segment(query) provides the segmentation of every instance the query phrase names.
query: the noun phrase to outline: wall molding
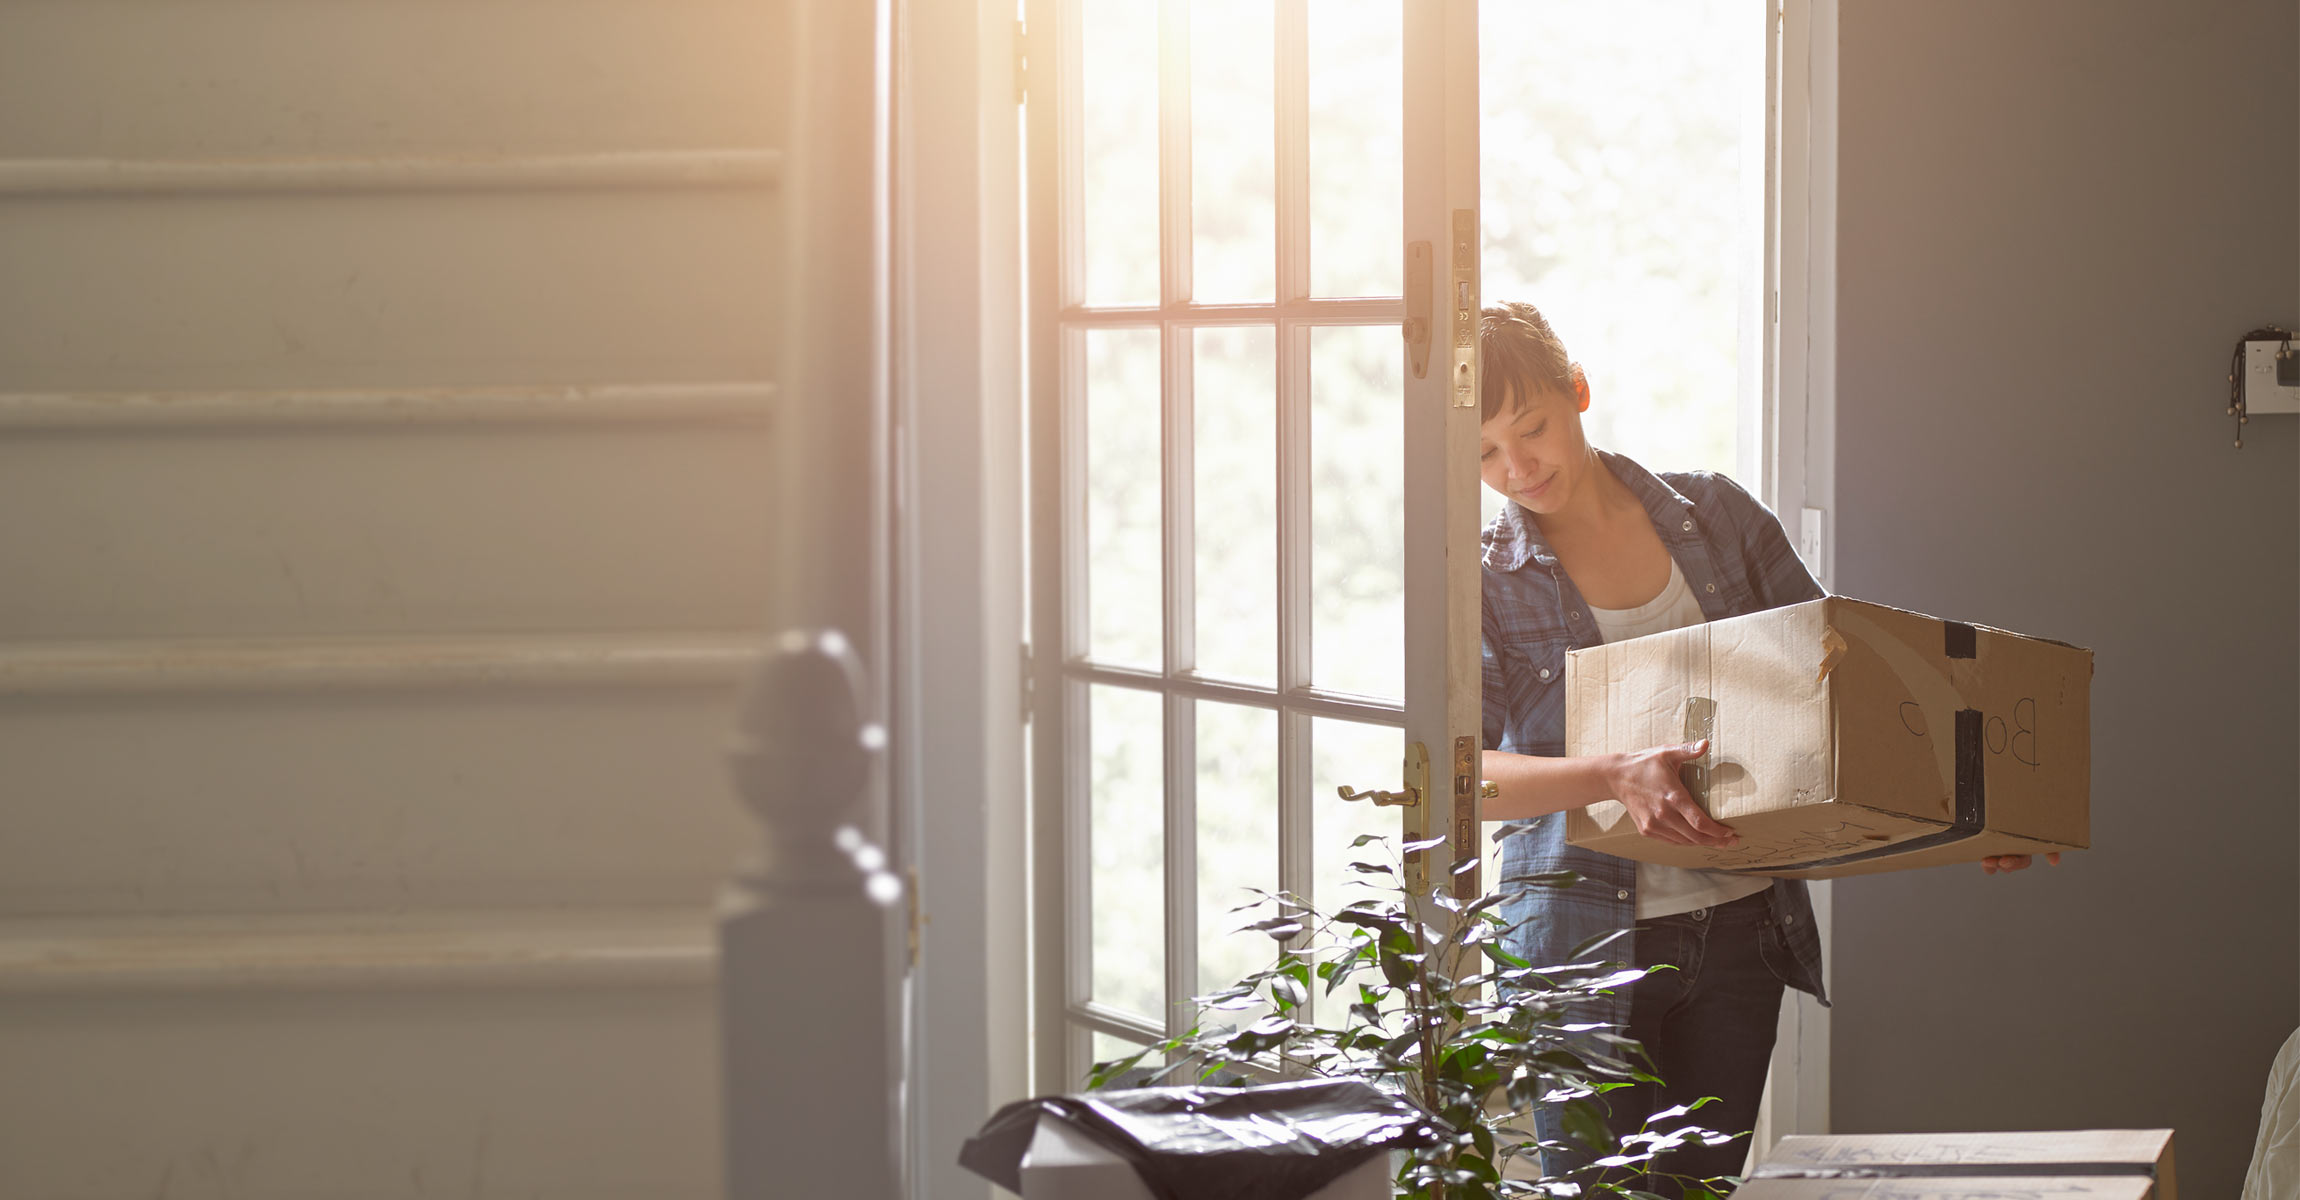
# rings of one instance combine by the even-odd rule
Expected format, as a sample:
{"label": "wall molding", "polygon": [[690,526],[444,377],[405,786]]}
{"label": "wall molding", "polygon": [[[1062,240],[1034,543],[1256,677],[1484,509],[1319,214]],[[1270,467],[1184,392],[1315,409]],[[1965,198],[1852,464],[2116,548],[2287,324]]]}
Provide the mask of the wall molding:
{"label": "wall molding", "polygon": [[777,392],[771,382],[717,381],[689,383],[647,382],[568,385],[422,386],[387,388],[220,389],[197,390],[0,392],[0,432],[237,428],[318,428],[386,426],[463,427],[554,425],[751,425],[770,420]]}
{"label": "wall molding", "polygon": [[783,154],[774,149],[698,149],[686,150],[544,154],[491,154],[171,158],[21,158],[0,160],[0,197],[304,193],[369,193],[634,189],[767,189],[780,187]]}
{"label": "wall molding", "polygon": [[211,916],[128,916],[12,919],[0,922],[0,997],[142,993],[602,987],[704,987],[717,977],[715,926],[708,908],[687,909],[606,909],[546,911],[463,911],[377,916],[353,913]]}
{"label": "wall molding", "polygon": [[65,695],[371,690],[396,688],[628,686],[665,687],[736,686],[759,657],[768,638],[754,631],[704,633],[527,635],[373,638],[191,639],[0,644],[0,700]]}

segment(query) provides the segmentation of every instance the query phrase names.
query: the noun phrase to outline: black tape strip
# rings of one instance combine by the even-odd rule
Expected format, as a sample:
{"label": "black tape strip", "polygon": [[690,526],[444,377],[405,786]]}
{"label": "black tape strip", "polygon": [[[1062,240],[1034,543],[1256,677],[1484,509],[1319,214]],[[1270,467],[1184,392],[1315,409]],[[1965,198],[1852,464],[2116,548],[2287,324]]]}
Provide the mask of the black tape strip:
{"label": "black tape strip", "polygon": [[1944,622],[1945,656],[1951,659],[1975,659],[1977,655],[1977,632],[1973,626],[1956,622]]}
{"label": "black tape strip", "polygon": [[1731,869],[1738,873],[1763,874],[1824,868],[1884,858],[1963,841],[1982,833],[1986,827],[1985,776],[1985,718],[1979,709],[1960,709],[1955,715],[1955,819],[1951,825],[1909,840],[1825,858],[1795,863]]}

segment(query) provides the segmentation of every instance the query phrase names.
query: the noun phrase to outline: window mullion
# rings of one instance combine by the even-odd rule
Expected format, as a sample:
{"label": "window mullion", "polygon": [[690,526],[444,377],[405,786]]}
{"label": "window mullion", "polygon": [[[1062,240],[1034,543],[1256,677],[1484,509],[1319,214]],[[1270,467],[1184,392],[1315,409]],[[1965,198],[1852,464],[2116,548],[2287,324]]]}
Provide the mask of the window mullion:
{"label": "window mullion", "polygon": [[1086,280],[1083,89],[1081,74],[1083,59],[1083,20],[1079,0],[1043,0],[1053,14],[1053,38],[1055,42],[1055,98],[1046,120],[1033,120],[1041,128],[1051,127],[1054,141],[1051,167],[1054,183],[1056,253],[1052,265],[1060,312],[1086,303]]}
{"label": "window mullion", "polygon": [[1162,607],[1165,687],[1165,919],[1167,1007],[1163,1018],[1170,1035],[1186,1031],[1193,1015],[1188,999],[1197,992],[1197,869],[1195,699],[1171,688],[1171,681],[1194,665],[1194,561],[1193,330],[1168,325],[1161,332],[1162,405],[1163,579]]}
{"label": "window mullion", "polygon": [[[1169,680],[1194,662],[1193,589],[1191,330],[1161,321],[1162,667]],[[1164,924],[1166,1005],[1161,1020],[1170,1035],[1187,1030],[1192,1014],[1187,1000],[1197,991],[1197,924],[1195,700],[1167,689],[1164,696]],[[1190,16],[1187,0],[1159,0],[1159,183],[1161,308],[1171,311],[1192,295]]]}
{"label": "window mullion", "polygon": [[[1279,650],[1278,681],[1281,692],[1306,686],[1309,680],[1308,361],[1309,327],[1282,316],[1277,325],[1277,453]],[[1308,150],[1307,146],[1308,0],[1277,0],[1273,33],[1276,298],[1281,309],[1307,304],[1309,296]],[[1278,760],[1278,874],[1280,889],[1310,898],[1314,830],[1309,717],[1289,706],[1280,710]]]}
{"label": "window mullion", "polygon": [[1311,464],[1310,325],[1282,318],[1276,327],[1278,446],[1276,460],[1278,519],[1278,689],[1281,694],[1307,688],[1311,685],[1311,557],[1310,482]]}
{"label": "window mullion", "polygon": [[[1310,369],[1310,325],[1281,318],[1276,335],[1277,504],[1278,690],[1282,695],[1309,687],[1311,674]],[[1312,897],[1314,818],[1309,716],[1288,705],[1280,709],[1278,758],[1280,887],[1325,906],[1331,899]]]}
{"label": "window mullion", "polygon": [[[1330,898],[1312,897],[1314,816],[1311,780],[1310,716],[1289,707],[1281,707],[1278,722],[1278,840],[1280,889],[1306,899],[1323,909],[1331,908]],[[1306,934],[1293,939],[1293,946],[1305,946],[1310,940]],[[1310,989],[1314,998],[1320,989]]]}
{"label": "window mullion", "polygon": [[1196,700],[1170,691],[1165,696],[1165,907],[1166,1011],[1161,1015],[1169,1036],[1182,1034],[1190,1027],[1195,1011],[1189,999],[1198,992],[1198,894],[1196,828]]}
{"label": "window mullion", "polygon": [[1192,295],[1192,215],[1190,53],[1190,14],[1188,0],[1159,0],[1159,100],[1160,276],[1161,306],[1168,309],[1188,302]]}
{"label": "window mullion", "polygon": [[1163,669],[1169,678],[1195,670],[1195,555],[1194,330],[1167,324],[1161,331],[1162,552],[1163,558]]}
{"label": "window mullion", "polygon": [[1276,252],[1275,274],[1278,300],[1282,303],[1308,300],[1310,293],[1310,233],[1308,183],[1308,97],[1307,0],[1277,0],[1274,29],[1274,65]]}

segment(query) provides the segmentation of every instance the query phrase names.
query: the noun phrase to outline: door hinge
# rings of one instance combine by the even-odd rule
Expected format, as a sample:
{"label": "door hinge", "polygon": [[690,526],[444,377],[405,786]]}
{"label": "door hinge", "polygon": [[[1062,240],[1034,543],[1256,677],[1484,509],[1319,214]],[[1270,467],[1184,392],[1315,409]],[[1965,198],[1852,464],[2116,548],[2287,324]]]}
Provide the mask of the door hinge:
{"label": "door hinge", "polygon": [[1019,19],[1014,22],[1013,35],[1014,100],[1017,105],[1025,104],[1027,97],[1028,75],[1028,49],[1027,28],[1025,22]]}
{"label": "door hinge", "polygon": [[918,883],[918,869],[913,866],[907,869],[908,889],[908,922],[907,937],[908,965],[915,969],[919,962],[922,939],[922,930],[928,919],[923,910]]}
{"label": "door hinge", "polygon": [[1020,719],[1026,724],[1031,721],[1035,704],[1035,680],[1034,655],[1031,646],[1026,643],[1020,649],[1019,693],[1020,705]]}

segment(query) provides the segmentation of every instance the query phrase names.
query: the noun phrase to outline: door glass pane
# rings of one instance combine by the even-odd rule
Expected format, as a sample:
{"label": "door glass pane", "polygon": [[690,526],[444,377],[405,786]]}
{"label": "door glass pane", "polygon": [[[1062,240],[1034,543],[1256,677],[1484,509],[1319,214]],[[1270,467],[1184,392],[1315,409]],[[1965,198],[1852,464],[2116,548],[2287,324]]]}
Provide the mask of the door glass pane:
{"label": "door glass pane", "polygon": [[1275,161],[1273,12],[1272,0],[1192,0],[1191,81],[1193,272],[1192,299],[1200,301],[1270,300],[1275,292]]}
{"label": "door glass pane", "polygon": [[[1350,870],[1351,862],[1390,863],[1402,838],[1402,819],[1397,808],[1378,808],[1365,801],[1341,801],[1336,789],[1345,785],[1361,790],[1396,789],[1402,782],[1404,736],[1401,729],[1333,719],[1311,719],[1311,816],[1313,905],[1328,914],[1354,901],[1384,898],[1384,893],[1363,883],[1387,883],[1389,879]],[[1385,836],[1389,843],[1353,849],[1349,843],[1357,836],[1370,833]]]}
{"label": "door glass pane", "polygon": [[[1378,808],[1365,801],[1347,802],[1338,798],[1337,787],[1395,789],[1402,782],[1404,735],[1399,728],[1320,718],[1311,720],[1311,774],[1312,884],[1315,907],[1329,914],[1357,901],[1390,901],[1397,897],[1383,888],[1395,882],[1395,876],[1356,872],[1350,864],[1363,862],[1397,869],[1404,824],[1398,808]],[[1379,835],[1387,841],[1354,848],[1350,842],[1365,834]],[[1405,1004],[1401,994],[1384,999],[1382,1009],[1394,1012]],[[1318,1009],[1321,1020],[1337,1020],[1341,1014],[1330,1009]]]}
{"label": "door glass pane", "polygon": [[1403,695],[1403,625],[1402,344],[1395,326],[1339,326],[1314,329],[1311,336],[1311,651],[1313,684],[1322,688],[1396,699]]}
{"label": "door glass pane", "polygon": [[1308,140],[1311,291],[1316,296],[1402,296],[1402,96],[1401,11],[1398,0],[1321,0],[1308,8]]}
{"label": "door glass pane", "polygon": [[1136,0],[1081,0],[1081,135],[1086,303],[1097,305],[1148,305],[1159,300],[1157,5]]}
{"label": "door glass pane", "polygon": [[1199,329],[1195,334],[1194,479],[1196,666],[1202,673],[1266,685],[1276,677],[1277,614],[1275,333],[1271,327]]}
{"label": "door glass pane", "polygon": [[1164,1023],[1163,701],[1156,693],[1094,685],[1090,693],[1091,797],[1089,809],[1091,941],[1091,999]]}
{"label": "door glass pane", "polygon": [[[1091,1035],[1090,1064],[1124,1059],[1140,1052],[1145,1048],[1143,1044],[1095,1030]],[[1152,1055],[1144,1058],[1137,1066],[1138,1070],[1155,1070],[1164,1063],[1160,1056]],[[1087,1078],[1087,1071],[1080,1071],[1077,1082],[1079,1087],[1083,1088]]]}
{"label": "door glass pane", "polygon": [[1089,654],[1098,660],[1155,668],[1162,666],[1160,390],[1159,335],[1156,330],[1087,330],[1086,334],[1086,537]]}
{"label": "door glass pane", "polygon": [[[1753,397],[1761,372],[1765,10],[1736,0],[1624,0],[1599,6],[1565,0],[1515,0],[1481,7],[1480,51],[1485,297],[1532,302],[1542,309],[1589,378],[1593,402],[1584,422],[1592,443],[1628,454],[1654,469],[1735,470],[1739,395]],[[1655,329],[1669,330],[1667,353],[1655,354]]]}
{"label": "door glass pane", "polygon": [[[1271,710],[1200,701],[1196,704],[1197,766],[1196,818],[1199,994],[1215,991],[1271,964],[1278,944],[1261,932],[1237,932],[1242,924],[1276,914],[1275,908],[1242,914],[1231,910],[1256,898],[1247,889],[1275,892],[1279,887],[1277,748],[1277,714]],[[1208,1013],[1208,1020],[1229,1024],[1258,1019],[1254,1009]]]}

